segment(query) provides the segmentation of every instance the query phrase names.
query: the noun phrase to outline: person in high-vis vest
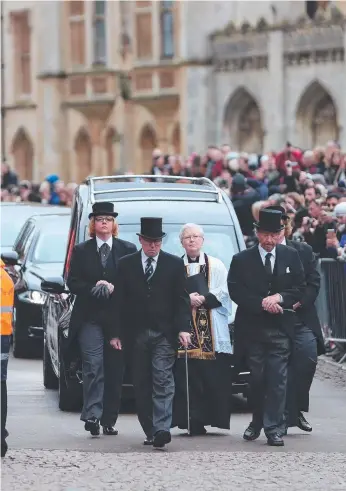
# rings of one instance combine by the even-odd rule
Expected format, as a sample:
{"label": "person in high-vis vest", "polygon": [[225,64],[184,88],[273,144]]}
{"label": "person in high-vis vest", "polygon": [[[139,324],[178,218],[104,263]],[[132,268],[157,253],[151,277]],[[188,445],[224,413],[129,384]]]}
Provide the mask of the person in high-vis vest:
{"label": "person in high-vis vest", "polygon": [[12,321],[14,297],[14,285],[11,278],[4,268],[5,264],[1,259],[1,278],[0,282],[1,294],[1,302],[0,306],[1,320],[1,372],[1,457],[5,456],[8,449],[6,439],[8,433],[6,429],[7,411],[7,369],[9,357],[12,329]]}

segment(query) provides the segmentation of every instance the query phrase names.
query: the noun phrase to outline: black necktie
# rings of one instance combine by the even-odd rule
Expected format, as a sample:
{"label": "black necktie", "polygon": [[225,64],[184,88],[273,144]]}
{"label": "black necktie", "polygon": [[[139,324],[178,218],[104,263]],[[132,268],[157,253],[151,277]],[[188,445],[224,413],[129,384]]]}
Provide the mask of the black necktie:
{"label": "black necktie", "polygon": [[152,257],[148,257],[146,261],[145,276],[146,281],[149,282],[151,279],[154,273],[154,269],[152,263],[154,259]]}
{"label": "black necktie", "polygon": [[265,257],[265,269],[266,271],[268,276],[271,276],[272,274],[272,270],[271,261],[272,253],[267,253]]}
{"label": "black necktie", "polygon": [[101,258],[102,266],[105,268],[110,251],[110,248],[107,243],[104,243],[100,248],[100,250],[99,250]]}

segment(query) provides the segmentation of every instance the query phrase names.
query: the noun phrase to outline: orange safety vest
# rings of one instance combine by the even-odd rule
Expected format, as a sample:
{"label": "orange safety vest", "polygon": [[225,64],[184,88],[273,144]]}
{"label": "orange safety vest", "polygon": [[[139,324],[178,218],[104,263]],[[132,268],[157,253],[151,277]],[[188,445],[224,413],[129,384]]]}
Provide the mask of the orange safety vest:
{"label": "orange safety vest", "polygon": [[1,259],[1,264],[1,302],[0,306],[1,322],[1,335],[12,335],[12,317],[13,313],[14,293],[14,285],[12,279],[4,268],[5,264]]}

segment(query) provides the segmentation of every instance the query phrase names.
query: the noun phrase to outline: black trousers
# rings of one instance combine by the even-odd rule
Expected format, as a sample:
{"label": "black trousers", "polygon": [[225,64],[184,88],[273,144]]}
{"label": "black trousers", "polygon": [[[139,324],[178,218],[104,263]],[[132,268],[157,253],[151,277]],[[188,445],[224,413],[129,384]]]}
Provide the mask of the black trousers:
{"label": "black trousers", "polygon": [[162,430],[169,431],[171,427],[173,404],[173,400],[175,389],[173,370],[176,354],[175,350],[171,344],[162,333],[151,330],[146,330],[138,336],[135,342],[133,353],[133,381],[134,385],[138,418],[144,432],[148,438],[152,438],[156,432]]}
{"label": "black trousers", "polygon": [[[216,353],[216,360],[206,360],[188,359],[189,381],[190,409],[190,417],[191,427],[196,423],[205,426],[209,426],[225,429],[230,429],[231,400],[232,386],[231,355],[220,353]],[[176,389],[174,401],[173,421],[172,426],[177,426],[181,429],[187,429],[187,401],[186,378],[186,363],[184,358],[176,360],[175,371],[175,379]]]}
{"label": "black trousers", "polygon": [[81,420],[85,421],[93,417],[97,418],[103,426],[114,426],[117,420],[119,412],[121,400],[121,393],[124,367],[122,351],[113,349],[104,335],[103,328],[94,322],[84,323],[79,332],[78,337],[82,356],[83,388],[83,407],[81,416]]}
{"label": "black trousers", "polygon": [[253,409],[252,425],[258,430],[263,428],[267,436],[281,432],[285,409],[287,384],[288,365],[291,348],[291,341],[284,333],[277,329],[272,328],[268,328],[263,335],[262,341],[255,341],[249,342],[248,353],[248,363],[251,373],[251,401]]}
{"label": "black trousers", "polygon": [[286,406],[286,424],[289,426],[296,426],[298,417],[300,411],[309,411],[309,394],[312,382],[315,374],[317,363],[317,342],[314,334],[306,325],[297,325],[295,329],[295,335],[292,353],[288,369],[288,380]]}

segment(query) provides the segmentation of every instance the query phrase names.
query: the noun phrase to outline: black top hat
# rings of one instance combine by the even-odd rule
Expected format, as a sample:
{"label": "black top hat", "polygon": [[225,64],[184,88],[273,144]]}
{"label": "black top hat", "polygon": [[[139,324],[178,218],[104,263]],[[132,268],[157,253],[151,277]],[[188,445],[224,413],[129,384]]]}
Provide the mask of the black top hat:
{"label": "black top hat", "polygon": [[113,216],[114,218],[118,216],[118,213],[114,212],[114,207],[113,203],[109,202],[101,202],[93,204],[92,208],[93,212],[89,214],[89,220],[91,217],[100,216]]}
{"label": "black top hat", "polygon": [[148,239],[157,240],[163,238],[166,234],[162,230],[162,218],[148,217],[141,217],[141,232],[136,234]]}
{"label": "black top hat", "polygon": [[282,219],[286,219],[285,220],[289,218],[284,207],[278,205],[276,206],[268,206],[264,208],[267,210],[273,210],[280,211],[282,214]]}
{"label": "black top hat", "polygon": [[269,210],[265,208],[260,210],[259,217],[259,221],[254,223],[254,226],[258,229],[266,232],[277,233],[281,231],[284,227],[281,222],[282,216],[281,211],[275,210]]}

